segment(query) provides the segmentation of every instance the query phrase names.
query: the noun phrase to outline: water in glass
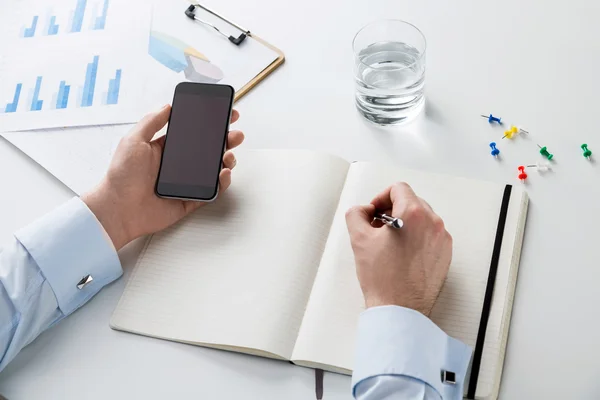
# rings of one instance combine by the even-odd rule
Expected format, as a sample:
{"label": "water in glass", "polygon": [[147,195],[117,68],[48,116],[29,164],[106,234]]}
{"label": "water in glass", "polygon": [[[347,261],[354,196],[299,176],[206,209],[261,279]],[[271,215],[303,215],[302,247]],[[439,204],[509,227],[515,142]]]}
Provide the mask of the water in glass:
{"label": "water in glass", "polygon": [[424,56],[414,47],[402,42],[379,42],[369,45],[358,53],[356,63],[356,105],[359,111],[368,119],[376,123],[384,125],[404,123],[418,115],[424,105],[424,96],[425,64]]}

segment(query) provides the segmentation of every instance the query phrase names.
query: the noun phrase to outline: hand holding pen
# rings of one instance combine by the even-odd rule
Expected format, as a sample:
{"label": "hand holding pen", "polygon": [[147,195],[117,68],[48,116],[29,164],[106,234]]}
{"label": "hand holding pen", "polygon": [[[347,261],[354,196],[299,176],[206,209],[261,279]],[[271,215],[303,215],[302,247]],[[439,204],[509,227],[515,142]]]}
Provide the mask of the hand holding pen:
{"label": "hand holding pen", "polygon": [[419,198],[406,183],[398,183],[389,187],[373,199],[369,205],[352,207],[345,215],[354,255],[359,282],[365,298],[367,308],[388,305],[395,305],[413,309],[425,315],[429,315],[446,278],[452,254],[452,238],[446,230],[442,220],[423,199]]}

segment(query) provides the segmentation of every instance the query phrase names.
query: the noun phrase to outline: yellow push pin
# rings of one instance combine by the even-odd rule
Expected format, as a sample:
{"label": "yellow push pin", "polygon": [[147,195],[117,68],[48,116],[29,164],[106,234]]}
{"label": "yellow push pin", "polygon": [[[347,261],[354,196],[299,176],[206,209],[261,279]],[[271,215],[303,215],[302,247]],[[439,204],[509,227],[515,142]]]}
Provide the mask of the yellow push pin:
{"label": "yellow push pin", "polygon": [[511,126],[511,127],[509,130],[505,131],[505,135],[501,138],[503,139],[505,138],[512,139],[512,137],[521,133],[528,134],[529,132],[521,128],[515,126]]}

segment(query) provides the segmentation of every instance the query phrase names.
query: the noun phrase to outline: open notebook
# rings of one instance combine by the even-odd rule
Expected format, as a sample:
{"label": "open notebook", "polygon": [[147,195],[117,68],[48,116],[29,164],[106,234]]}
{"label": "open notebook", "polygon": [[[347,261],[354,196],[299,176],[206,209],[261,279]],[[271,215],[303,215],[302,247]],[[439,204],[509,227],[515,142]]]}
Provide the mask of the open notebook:
{"label": "open notebook", "polygon": [[445,332],[475,348],[501,211],[506,211],[495,284],[476,382],[476,398],[495,398],[499,389],[528,201],[523,189],[508,186],[401,169],[370,163],[351,163],[334,156],[306,151],[265,150],[240,152],[232,186],[223,196],[172,227],[151,237],[145,247],[111,320],[111,328],[170,340],[292,361],[296,364],[349,374],[353,367],[355,328],[364,303],[355,272],[353,256],[343,214],[351,205],[368,203],[377,193],[395,181],[405,181],[441,215],[454,239],[453,259],[448,278],[431,317]]}

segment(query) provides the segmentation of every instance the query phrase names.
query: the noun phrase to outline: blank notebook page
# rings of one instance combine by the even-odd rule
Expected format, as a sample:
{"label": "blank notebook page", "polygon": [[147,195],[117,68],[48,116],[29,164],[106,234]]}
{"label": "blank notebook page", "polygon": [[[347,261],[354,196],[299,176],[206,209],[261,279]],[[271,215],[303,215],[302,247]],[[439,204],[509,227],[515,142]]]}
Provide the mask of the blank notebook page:
{"label": "blank notebook page", "polygon": [[293,347],[349,165],[346,161],[329,155],[300,151],[267,151],[241,152],[237,153],[238,165],[233,172],[233,183],[227,192],[214,203],[205,206],[183,221],[151,238],[139,259],[111,321],[113,328],[178,341],[233,346],[264,351],[275,357],[290,358]]}
{"label": "blank notebook page", "polygon": [[[474,348],[477,335],[503,193],[504,185],[398,169],[369,163],[354,163],[350,168],[347,180],[326,246],[293,355],[293,359],[310,361],[333,366],[343,370],[352,370],[357,319],[364,308],[364,303],[356,275],[353,255],[343,213],[352,205],[369,203],[375,195],[395,181],[406,181],[411,185],[418,196],[424,198],[443,219],[447,229],[453,236],[453,258],[448,278],[431,316],[432,320],[447,333]],[[505,300],[507,278],[512,252],[512,245],[505,239],[499,266],[497,283],[485,343],[497,350],[500,336],[500,326]],[[486,378],[494,374],[498,355],[485,350],[483,357],[480,377],[486,379],[486,384],[492,385],[493,381]],[[516,223],[507,224],[504,237],[515,236]],[[513,199],[520,198],[521,189],[513,189]],[[488,390],[481,379],[478,393]],[[516,215],[508,216],[516,221]],[[410,226],[402,228],[408,230]]]}

